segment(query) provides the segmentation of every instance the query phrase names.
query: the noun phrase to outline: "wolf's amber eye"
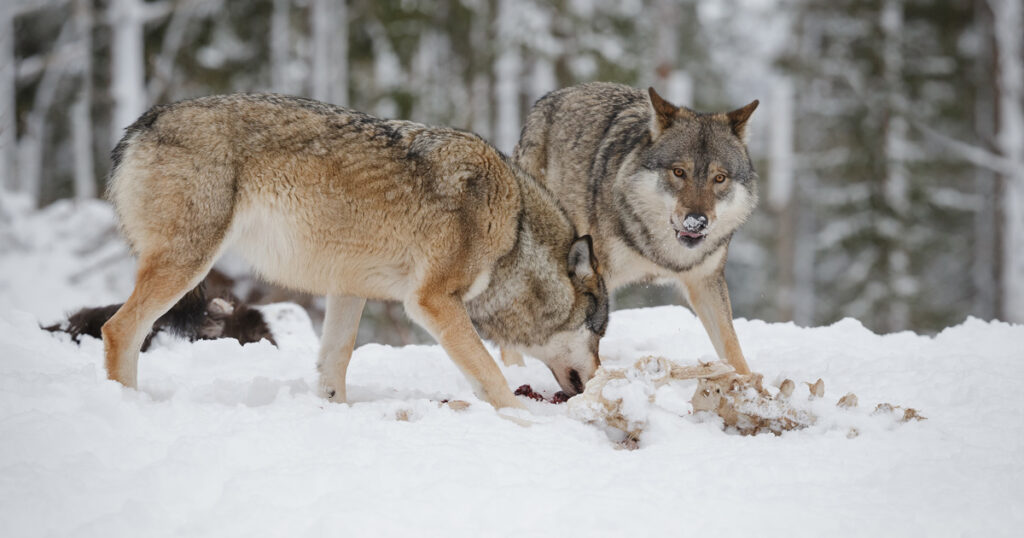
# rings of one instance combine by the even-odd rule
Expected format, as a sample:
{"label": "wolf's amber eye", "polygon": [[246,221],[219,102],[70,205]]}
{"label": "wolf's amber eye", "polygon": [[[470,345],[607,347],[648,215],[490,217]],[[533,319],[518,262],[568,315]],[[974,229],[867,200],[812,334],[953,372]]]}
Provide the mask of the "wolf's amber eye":
{"label": "wolf's amber eye", "polygon": [[726,176],[723,174],[718,174],[714,176],[714,181],[717,183],[722,183],[726,180]]}
{"label": "wolf's amber eye", "polygon": [[681,178],[685,177],[686,173],[684,169],[677,167],[672,170],[674,175]]}

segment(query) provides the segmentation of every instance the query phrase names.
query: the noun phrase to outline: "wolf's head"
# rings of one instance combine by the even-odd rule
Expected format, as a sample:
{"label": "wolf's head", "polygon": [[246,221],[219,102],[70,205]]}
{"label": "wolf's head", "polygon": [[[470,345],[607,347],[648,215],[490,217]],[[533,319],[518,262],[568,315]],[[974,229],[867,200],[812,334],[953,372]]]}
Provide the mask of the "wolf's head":
{"label": "wolf's head", "polygon": [[467,303],[470,316],[483,337],[541,360],[549,367],[562,390],[571,395],[580,393],[599,367],[598,346],[607,326],[609,307],[608,295],[590,236],[578,237],[569,219],[554,200],[553,196],[531,177],[516,169],[520,179],[523,207],[518,226],[519,230],[514,248],[499,261],[492,274],[488,288]]}
{"label": "wolf's head", "polygon": [[552,328],[532,345],[523,348],[526,353],[544,362],[552,372],[563,391],[571,396],[583,392],[586,382],[592,378],[600,365],[598,353],[600,339],[605,333],[609,315],[609,302],[604,280],[600,274],[590,235],[575,239],[570,245],[567,253],[555,252],[556,271],[563,273],[555,280],[547,283],[550,289],[539,296],[543,302],[546,295],[548,305],[541,308],[555,315],[544,314],[551,321],[560,317],[562,322],[548,326]]}
{"label": "wolf's head", "polygon": [[650,124],[650,143],[637,154],[634,206],[641,204],[650,210],[642,218],[660,220],[647,223],[650,230],[666,230],[686,249],[697,249],[710,237],[715,244],[725,239],[749,217],[757,201],[756,174],[746,148],[745,139],[747,121],[758,104],[756,100],[741,108],[727,113],[700,113],[670,104],[649,88]]}

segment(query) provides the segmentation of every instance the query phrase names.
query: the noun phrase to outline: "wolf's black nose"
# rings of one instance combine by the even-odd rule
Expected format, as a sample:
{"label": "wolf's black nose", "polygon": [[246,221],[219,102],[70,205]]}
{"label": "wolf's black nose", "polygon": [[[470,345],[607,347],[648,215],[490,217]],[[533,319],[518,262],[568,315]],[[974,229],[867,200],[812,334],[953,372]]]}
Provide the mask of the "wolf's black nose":
{"label": "wolf's black nose", "polygon": [[703,231],[708,225],[708,220],[707,216],[701,213],[692,213],[687,214],[683,222],[683,227],[687,232],[696,233]]}

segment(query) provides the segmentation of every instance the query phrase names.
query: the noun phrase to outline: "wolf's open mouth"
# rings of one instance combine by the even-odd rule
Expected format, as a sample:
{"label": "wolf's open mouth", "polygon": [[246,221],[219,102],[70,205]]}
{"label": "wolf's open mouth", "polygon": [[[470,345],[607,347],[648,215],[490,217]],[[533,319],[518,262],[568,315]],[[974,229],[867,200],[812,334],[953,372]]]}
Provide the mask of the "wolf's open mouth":
{"label": "wolf's open mouth", "polygon": [[701,243],[705,239],[705,234],[677,230],[676,233],[677,240],[684,245],[691,248],[695,247]]}

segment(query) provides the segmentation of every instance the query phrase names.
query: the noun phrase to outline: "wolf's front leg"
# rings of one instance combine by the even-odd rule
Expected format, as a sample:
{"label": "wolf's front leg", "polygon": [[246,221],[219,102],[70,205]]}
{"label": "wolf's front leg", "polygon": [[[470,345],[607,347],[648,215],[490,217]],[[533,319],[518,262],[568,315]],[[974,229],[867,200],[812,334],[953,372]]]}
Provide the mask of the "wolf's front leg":
{"label": "wolf's front leg", "polygon": [[733,325],[731,304],[724,274],[724,262],[721,267],[709,274],[688,278],[684,277],[681,281],[689,303],[701,321],[713,343],[719,358],[723,359],[741,375],[749,374],[750,370],[741,350]]}
{"label": "wolf's front leg", "polygon": [[522,408],[526,407],[512,393],[499,367],[484,346],[472,323],[461,299],[453,295],[421,293],[406,301],[405,307],[410,317],[423,326],[442,346],[456,365],[470,382],[476,395],[496,408]]}
{"label": "wolf's front leg", "polygon": [[320,374],[320,389],[324,397],[334,402],[346,403],[346,374],[356,340],[360,318],[365,304],[365,298],[343,295],[331,295],[326,298],[325,316],[317,367]]}

